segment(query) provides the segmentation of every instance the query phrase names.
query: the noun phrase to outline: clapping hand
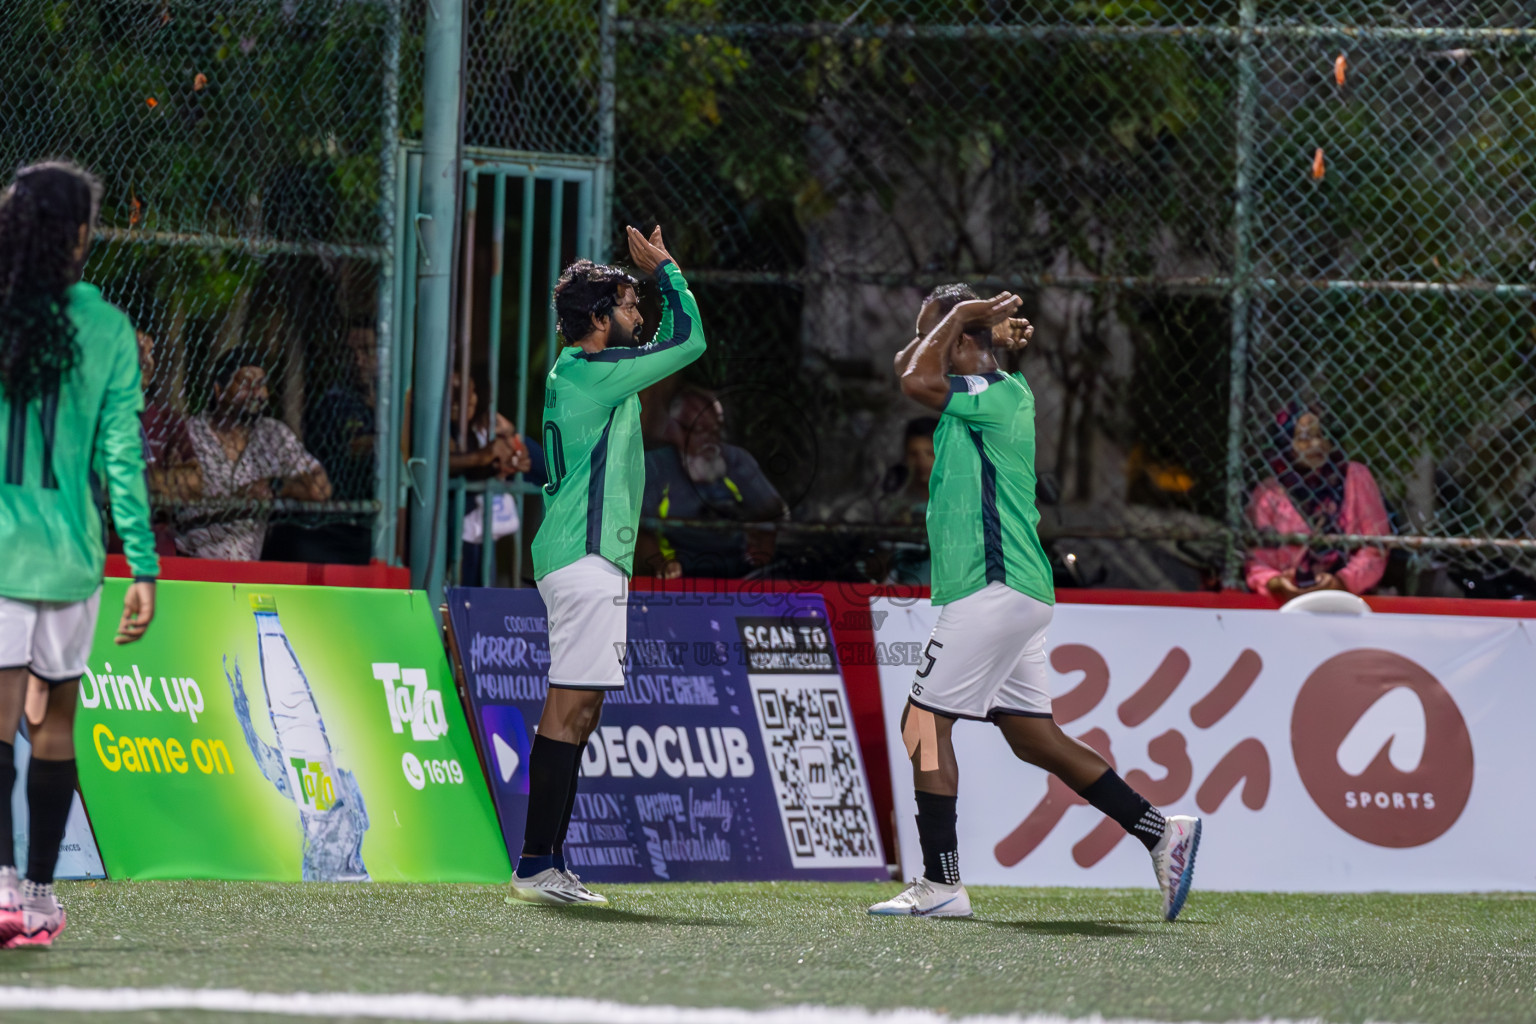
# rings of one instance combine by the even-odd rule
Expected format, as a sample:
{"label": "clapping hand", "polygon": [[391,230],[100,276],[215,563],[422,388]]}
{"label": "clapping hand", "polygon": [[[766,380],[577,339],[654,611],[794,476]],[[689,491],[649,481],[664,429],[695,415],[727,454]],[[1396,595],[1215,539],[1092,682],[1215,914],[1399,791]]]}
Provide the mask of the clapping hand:
{"label": "clapping hand", "polygon": [[669,261],[676,262],[667,250],[663,241],[661,228],[659,223],[648,238],[632,225],[626,228],[631,259],[639,270],[646,276],[652,275],[660,264]]}

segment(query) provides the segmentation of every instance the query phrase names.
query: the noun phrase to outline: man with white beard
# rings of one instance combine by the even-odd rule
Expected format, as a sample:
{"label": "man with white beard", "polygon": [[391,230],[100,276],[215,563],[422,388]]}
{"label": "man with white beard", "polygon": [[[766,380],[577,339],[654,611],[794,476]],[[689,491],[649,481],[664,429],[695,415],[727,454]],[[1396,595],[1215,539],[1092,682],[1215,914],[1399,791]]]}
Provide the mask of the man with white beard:
{"label": "man with white beard", "polygon": [[[680,520],[720,520],[762,524],[787,519],[790,510],[749,452],[724,440],[724,409],[711,391],[685,386],[672,399],[666,434],[669,444],[646,453],[646,486],[642,513],[649,517]],[[738,578],[772,560],[775,536],[771,530],[749,529],[742,531],[678,527],[665,529],[654,535],[656,551],[650,562],[657,575],[723,578]]]}

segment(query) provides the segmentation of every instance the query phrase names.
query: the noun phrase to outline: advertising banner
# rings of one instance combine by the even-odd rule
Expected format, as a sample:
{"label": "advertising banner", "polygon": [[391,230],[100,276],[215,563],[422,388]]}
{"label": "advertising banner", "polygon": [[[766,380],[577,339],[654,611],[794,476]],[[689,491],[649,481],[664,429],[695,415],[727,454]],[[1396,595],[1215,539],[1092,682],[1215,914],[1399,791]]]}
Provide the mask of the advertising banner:
{"label": "advertising banner", "polygon": [[197,878],[347,881],[505,881],[511,871],[434,620],[421,592],[166,582],[159,584],[155,621],[142,641],[118,647],[112,641],[126,581],[107,580],[90,667],[82,680],[76,739],[81,786],[108,872],[114,878]]}
{"label": "advertising banner", "polygon": [[[741,594],[711,596],[632,594],[628,598],[628,643],[622,652],[627,687],[605,696],[601,725],[587,746],[564,857],[586,880],[613,882],[786,879],[852,880],[888,877],[823,601],[815,595]],[[528,793],[527,759],[548,685],[549,649],[546,610],[537,590],[459,589],[449,591],[450,618],[507,845],[514,857],[521,849]]]}
{"label": "advertising banner", "polygon": [[[55,874],[59,879],[84,879],[105,877],[102,861],[78,792],[73,797]],[[12,820],[15,863],[25,872],[29,846],[29,813],[26,789],[31,747],[21,731],[14,737],[16,778],[12,793]]]}
{"label": "advertising banner", "polygon": [[[1536,833],[1518,812],[1536,766],[1536,749],[1526,737],[1536,712],[1530,666],[1536,647],[1526,620],[1404,614],[1314,615],[1255,610],[1058,605],[1047,643],[1056,719],[1067,732],[1103,753],[1132,786],[1164,810],[1205,816],[1196,888],[1281,891],[1447,891],[1536,889],[1536,866],[1528,852]],[[1026,885],[1146,886],[1154,883],[1145,849],[1059,782],[1015,758],[992,725],[960,721],[955,728],[961,785],[958,809],[962,876],[969,882]],[[890,750],[900,753],[899,719],[937,613],[927,601],[872,600]],[[920,867],[911,772],[892,756],[902,861]]]}

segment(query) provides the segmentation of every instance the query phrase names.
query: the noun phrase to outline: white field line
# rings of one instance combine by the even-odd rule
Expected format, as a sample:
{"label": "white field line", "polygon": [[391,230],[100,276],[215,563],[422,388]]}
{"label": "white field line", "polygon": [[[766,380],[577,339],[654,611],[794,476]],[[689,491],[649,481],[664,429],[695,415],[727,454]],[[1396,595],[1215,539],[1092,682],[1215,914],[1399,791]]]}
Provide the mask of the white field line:
{"label": "white field line", "polygon": [[[707,1008],[633,1005],[578,998],[503,996],[471,998],[432,994],[288,993],[259,993],[235,989],[0,987],[0,1009],[115,1013],[172,1010],[347,1018],[382,1018],[406,1020],[519,1022],[523,1024],[1107,1024],[1102,1017],[1068,1018],[1041,1015],[952,1017],[924,1009],[874,1011],[861,1008],[806,1005],[760,1010],[720,1007]],[[1147,1021],[1116,1018],[1113,1024],[1154,1024]],[[1285,1024],[1270,1020],[1261,1024]]]}

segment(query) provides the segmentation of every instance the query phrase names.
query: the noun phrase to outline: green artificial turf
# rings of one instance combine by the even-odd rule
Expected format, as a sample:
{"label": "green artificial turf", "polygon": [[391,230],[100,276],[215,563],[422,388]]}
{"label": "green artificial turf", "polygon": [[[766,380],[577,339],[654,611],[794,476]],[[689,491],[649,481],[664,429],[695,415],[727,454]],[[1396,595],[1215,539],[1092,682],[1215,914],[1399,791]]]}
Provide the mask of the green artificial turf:
{"label": "green artificial turf", "polygon": [[[508,903],[504,889],[480,886],[100,882],[61,885],[72,923],[54,950],[0,952],[0,985],[242,988],[255,991],[430,992],[465,996],[512,994],[583,996],[626,1003],[756,1007],[806,1003],[936,1009],[953,1015],[996,1013],[1219,1021],[1271,1018],[1398,1022],[1529,1021],[1536,1017],[1536,895],[1299,895],[1195,893],[1178,923],[1163,923],[1151,890],[972,889],[973,920],[868,918],[865,905],[897,891],[897,885],[788,884],[603,886],[610,908],[543,908]],[[188,1019],[186,1015],[144,1015],[136,1020]]]}

